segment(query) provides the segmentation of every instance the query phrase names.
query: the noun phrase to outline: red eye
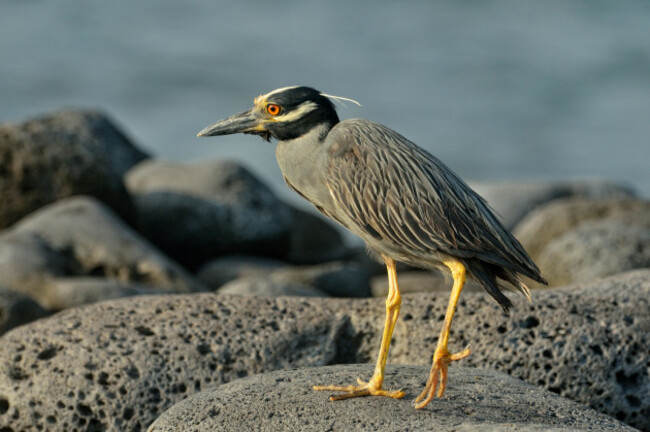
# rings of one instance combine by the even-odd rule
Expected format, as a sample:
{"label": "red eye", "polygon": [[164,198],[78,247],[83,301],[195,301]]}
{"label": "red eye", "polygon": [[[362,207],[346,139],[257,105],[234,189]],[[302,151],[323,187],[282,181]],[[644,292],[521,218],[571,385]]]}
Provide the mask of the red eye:
{"label": "red eye", "polygon": [[269,115],[275,116],[279,114],[281,110],[280,106],[275,104],[268,104],[266,108],[267,111]]}

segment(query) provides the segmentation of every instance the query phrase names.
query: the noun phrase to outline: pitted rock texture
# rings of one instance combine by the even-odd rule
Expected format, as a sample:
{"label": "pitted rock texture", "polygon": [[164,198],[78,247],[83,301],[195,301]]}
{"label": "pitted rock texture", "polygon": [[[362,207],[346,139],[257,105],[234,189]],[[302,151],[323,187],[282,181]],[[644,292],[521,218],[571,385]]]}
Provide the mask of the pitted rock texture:
{"label": "pitted rock texture", "polygon": [[40,430],[69,432],[92,430],[121,431],[143,431],[168,407],[209,385],[222,383],[264,371],[292,367],[323,365],[334,361],[338,350],[335,346],[337,333],[344,326],[327,305],[313,305],[302,299],[288,297],[276,299],[255,297],[198,294],[194,295],[145,296],[99,303],[82,308],[69,309],[53,316],[10,331],[0,339],[0,430]]}
{"label": "pitted rock texture", "polygon": [[526,214],[538,207],[557,199],[569,197],[575,197],[600,199],[609,198],[622,198],[635,196],[634,191],[628,186],[606,180],[599,179],[578,181],[525,183],[517,182],[470,182],[470,186],[483,197],[484,197],[501,218],[505,226],[509,229],[514,228]]}
{"label": "pitted rock texture", "polygon": [[115,216],[111,210],[95,199],[88,197],[72,197],[50,204],[25,218],[0,235],[0,283],[13,290],[27,294],[46,307],[59,309],[78,304],[79,297],[70,304],[65,304],[57,286],[59,278],[81,277],[100,277],[124,283],[132,283],[151,286],[167,292],[190,292],[203,290],[203,286],[177,264],[170,260]]}
{"label": "pitted rock texture", "polygon": [[[332,262],[316,265],[291,266],[278,261],[255,257],[235,256],[227,256],[210,262],[199,271],[198,278],[206,285],[213,289],[235,293],[232,289],[233,286],[243,287],[247,285],[270,286],[296,286],[311,287],[319,292],[338,297],[368,297],[370,293],[369,282],[369,271],[362,265],[355,262]],[[254,293],[248,288],[249,293]]]}
{"label": "pitted rock texture", "polygon": [[17,326],[22,325],[37,319],[47,316],[49,313],[36,302],[26,295],[10,290],[0,286],[0,335]]}
{"label": "pitted rock texture", "polygon": [[123,174],[132,166],[148,157],[146,153],[139,149],[103,114],[93,111],[74,111],[59,111],[59,112],[27,121],[21,124],[0,124],[0,189],[2,193],[2,205],[0,209],[0,228],[6,227],[33,211],[60,198],[82,194],[94,196],[107,204],[117,212],[128,219],[131,215],[132,205],[122,181]]}
{"label": "pitted rock texture", "polygon": [[137,208],[139,230],[155,244],[176,260],[190,267],[197,267],[212,258],[224,254],[252,252],[277,257],[286,256],[289,246],[289,236],[292,220],[290,207],[275,197],[272,191],[242,166],[231,162],[215,161],[189,164],[172,162],[147,161],[135,167],[127,174],[126,184],[134,199]]}
{"label": "pitted rock texture", "polygon": [[149,427],[148,432],[173,432],[190,431],[201,432],[257,430],[282,431],[476,431],[573,431],[580,430],[603,431],[630,431],[634,429],[584,406],[495,371],[482,369],[452,368],[448,377],[452,385],[443,399],[435,399],[424,409],[415,411],[412,401],[424,385],[429,369],[425,367],[403,366],[388,366],[384,388],[402,388],[407,392],[403,400],[383,397],[364,397],[335,402],[327,400],[330,393],[312,391],[311,385],[356,383],[356,377],[371,373],[371,365],[346,365],[281,371],[257,375],[207,389],[184,400],[166,411]]}
{"label": "pitted rock texture", "polygon": [[[63,312],[13,330],[0,337],[0,397],[6,408],[0,414],[0,427],[12,425],[18,430],[39,424],[49,431],[84,430],[91,424],[110,430],[144,430],[163,410],[205,387],[257,373],[291,367],[374,362],[383,329],[385,307],[383,299],[312,299],[288,297],[277,298],[197,294],[189,295],[138,297],[105,302]],[[484,294],[463,292],[452,327],[449,349],[456,351],[471,345],[472,356],[450,367],[471,366],[495,369],[590,406],[641,429],[650,431],[650,384],[649,327],[650,271],[636,271],[603,280],[566,288],[535,291],[533,306],[518,298],[509,318]],[[448,295],[416,294],[404,297],[389,356],[389,363],[429,366],[447,305]],[[369,379],[371,366],[360,378]],[[450,380],[449,391],[456,386]]]}

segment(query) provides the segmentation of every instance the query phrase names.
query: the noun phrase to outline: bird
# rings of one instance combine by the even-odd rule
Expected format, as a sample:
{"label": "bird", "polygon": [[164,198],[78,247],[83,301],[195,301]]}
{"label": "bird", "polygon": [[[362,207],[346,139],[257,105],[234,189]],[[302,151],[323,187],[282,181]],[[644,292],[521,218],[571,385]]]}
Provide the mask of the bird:
{"label": "bird", "polygon": [[201,130],[198,137],[217,136],[241,133],[258,135],[267,141],[277,139],[276,158],[287,185],[314,206],[320,212],[360,237],[365,243],[369,252],[385,263],[389,282],[384,329],[374,371],[368,382],[358,379],[356,385],[315,385],[313,390],[335,392],[329,399],[339,400],[368,395],[403,398],[404,390],[387,390],[383,388],[389,347],[401,305],[396,266],[398,262],[425,269],[449,271],[454,281],[443,324],[433,357],[426,385],[414,402],[416,409],[424,408],[436,397],[443,397],[447,385],[449,364],[470,355],[469,348],[452,354],[448,347],[451,324],[460,295],[467,278],[472,277],[507,312],[512,303],[502,290],[518,291],[530,301],[530,291],[519,275],[523,275],[541,283],[546,283],[538,268],[515,237],[504,227],[489,204],[438,158],[388,127],[365,119],[340,120],[334,103],[355,100],[327,94],[308,86],[290,86],[277,89],[254,98],[252,108],[219,121]]}

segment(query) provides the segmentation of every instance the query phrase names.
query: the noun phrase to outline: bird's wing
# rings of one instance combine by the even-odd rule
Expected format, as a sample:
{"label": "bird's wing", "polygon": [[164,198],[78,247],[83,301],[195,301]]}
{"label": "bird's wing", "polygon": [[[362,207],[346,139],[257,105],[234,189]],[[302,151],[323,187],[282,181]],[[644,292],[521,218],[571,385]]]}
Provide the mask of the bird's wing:
{"label": "bird's wing", "polygon": [[327,186],[336,205],[366,235],[387,240],[423,254],[436,251],[463,258],[476,258],[514,270],[536,279],[539,275],[539,271],[517,240],[503,227],[484,200],[437,158],[389,128],[367,120],[353,119],[339,123],[329,133],[325,143],[329,148]]}

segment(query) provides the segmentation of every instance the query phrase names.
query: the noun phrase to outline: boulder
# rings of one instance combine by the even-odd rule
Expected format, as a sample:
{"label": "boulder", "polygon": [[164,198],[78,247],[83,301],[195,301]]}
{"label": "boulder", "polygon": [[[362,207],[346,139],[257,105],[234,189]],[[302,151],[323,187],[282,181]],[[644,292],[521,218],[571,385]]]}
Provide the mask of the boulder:
{"label": "boulder", "polygon": [[594,179],[578,181],[525,183],[519,182],[470,182],[470,186],[483,197],[500,216],[506,228],[511,229],[528,213],[539,206],[560,198],[573,197],[594,198],[594,199],[630,197],[635,195],[634,191],[626,185],[606,180]]}
{"label": "boulder", "polygon": [[623,225],[607,220],[593,222],[585,222],[574,229],[553,239],[539,256],[537,263],[551,286],[558,286],[596,279],[639,268],[650,268],[650,228],[638,226]]}
{"label": "boulder", "polygon": [[289,250],[286,256],[286,260],[295,264],[316,264],[331,261],[335,261],[348,258],[351,253],[346,247],[342,232],[343,228],[334,225],[323,217],[308,211],[292,207],[292,223],[289,242]]}
{"label": "boulder", "polygon": [[191,396],[167,410],[149,427],[148,432],[164,432],[191,431],[200,432],[256,430],[291,431],[429,431],[441,432],[486,430],[491,431],[574,431],[579,430],[602,431],[633,431],[634,429],[587,407],[492,370],[468,368],[451,368],[449,376],[453,386],[448,388],[444,399],[435,399],[424,409],[415,411],[412,401],[424,385],[429,368],[422,366],[393,366],[387,368],[385,388],[403,388],[407,394],[402,400],[383,397],[364,397],[334,402],[327,400],[330,393],[312,391],[311,386],[315,384],[343,384],[356,383],[357,376],[369,374],[369,365],[345,365],[337,366],[277,371],[240,379],[224,385],[212,387]]}
{"label": "boulder", "polygon": [[[612,199],[600,200],[575,198],[554,201],[531,212],[515,229],[514,233],[552,285],[557,285],[589,280],[582,277],[591,278],[619,273],[630,269],[647,267],[647,237],[650,230],[650,201],[631,199]],[[528,279],[529,286],[536,287],[541,285]]]}
{"label": "boulder", "polygon": [[327,297],[327,294],[309,285],[291,281],[282,282],[262,277],[245,277],[233,281],[226,284],[218,290],[219,294],[247,295],[276,297],[283,296],[316,297]]}
{"label": "boulder", "polygon": [[197,278],[206,286],[213,290],[216,290],[225,284],[238,278],[264,276],[275,270],[288,267],[288,263],[281,261],[263,257],[239,255],[230,255],[214,259],[205,264],[197,273]]}
{"label": "boulder", "polygon": [[333,360],[336,352],[337,329],[342,327],[329,306],[309,303],[303,299],[292,297],[277,298],[197,294],[185,295],[144,296],[97,303],[80,308],[67,309],[51,317],[15,329],[0,337],[0,430],[11,427],[15,431],[37,429],[53,432],[83,430],[144,431],[165,409],[203,388],[267,370],[321,365]]}
{"label": "boulder", "polygon": [[10,290],[0,286],[0,335],[13,328],[27,323],[46,316],[50,314],[36,302],[26,295]]}
{"label": "boulder", "polygon": [[132,166],[149,156],[138,148],[101,112],[72,110],[61,111],[21,123],[0,125],[0,189],[2,193],[2,205],[0,209],[0,228],[6,227],[40,207],[64,197],[83,194],[92,196],[104,202],[115,211],[127,219],[131,217],[132,204],[122,181],[123,174]]}
{"label": "boulder", "polygon": [[210,259],[224,254],[243,253],[281,257],[287,254],[292,220],[290,207],[283,203],[261,182],[242,166],[231,162],[215,161],[196,163],[185,163],[154,161],[147,161],[132,169],[127,175],[126,183],[136,205],[139,230],[152,242],[176,260],[192,268],[196,268]]}
{"label": "boulder", "polygon": [[529,254],[534,260],[538,259],[548,244],[556,238],[572,230],[584,222],[593,222],[605,220],[623,225],[644,227],[650,229],[650,201],[635,199],[602,199],[568,198],[555,201],[539,207],[526,216],[517,226],[513,232]]}
{"label": "boulder", "polygon": [[47,280],[45,290],[47,295],[43,302],[47,309],[56,311],[85,304],[131,296],[169,293],[171,288],[145,285],[100,277],[88,277],[78,276],[76,277],[54,277]]}
{"label": "boulder", "polygon": [[[120,283],[131,283],[148,286],[168,292],[191,292],[205,289],[196,280],[177,264],[167,258],[116,217],[110,209],[95,199],[88,197],[72,197],[51,204],[26,217],[0,235],[0,283],[11,289],[28,295],[43,305],[57,309],[77,305],[80,299],[102,298],[97,292],[90,296],[81,295],[74,298],[70,294],[62,295],[60,278],[81,277],[94,277],[110,279]],[[113,297],[117,291],[113,290],[107,298]],[[73,302],[67,305],[64,301],[65,297]]]}
{"label": "boulder", "polygon": [[[287,265],[277,261],[252,257],[231,257],[214,260],[203,267],[199,273],[199,279],[206,285],[221,292],[235,293],[234,287],[247,293],[261,292],[272,293],[282,286],[307,287],[315,294],[321,295],[325,293],[332,296],[341,297],[368,297],[370,293],[369,286],[369,275],[367,269],[357,262],[337,262],[308,266],[295,266]],[[225,282],[230,282],[227,287],[220,288]],[[261,287],[266,288],[260,292]]]}
{"label": "boulder", "polygon": [[[236,296],[205,294],[132,297],[67,310],[10,331],[0,338],[0,408],[0,429],[11,426],[17,430],[39,427],[53,432],[90,428],[113,430],[143,430],[166,409],[206,387],[263,372],[294,367],[307,367],[348,363],[374,363],[383,328],[385,309],[384,299],[351,299]],[[449,348],[455,352],[471,344],[472,355],[450,368],[469,366],[494,369],[589,406],[638,428],[650,431],[650,387],[649,326],[650,270],[637,271],[577,286],[534,292],[532,306],[519,297],[508,318],[486,294],[462,293],[452,328]],[[447,305],[448,295],[415,294],[404,296],[389,355],[389,363],[418,365],[428,369]],[[452,374],[447,391],[463,387],[463,382],[455,383]],[[360,378],[368,379],[374,367],[370,364]],[[413,390],[419,390],[427,377],[425,373]],[[493,396],[501,395],[503,387],[493,387]]]}
{"label": "boulder", "polygon": [[[453,280],[450,274],[437,271],[411,271],[398,272],[398,285],[401,294],[407,294],[427,292],[441,293],[444,295],[449,295],[453,284]],[[378,275],[371,278],[371,292],[373,297],[386,297],[388,293],[388,280],[387,275]],[[472,279],[468,279],[462,292],[483,292],[482,286]]]}

